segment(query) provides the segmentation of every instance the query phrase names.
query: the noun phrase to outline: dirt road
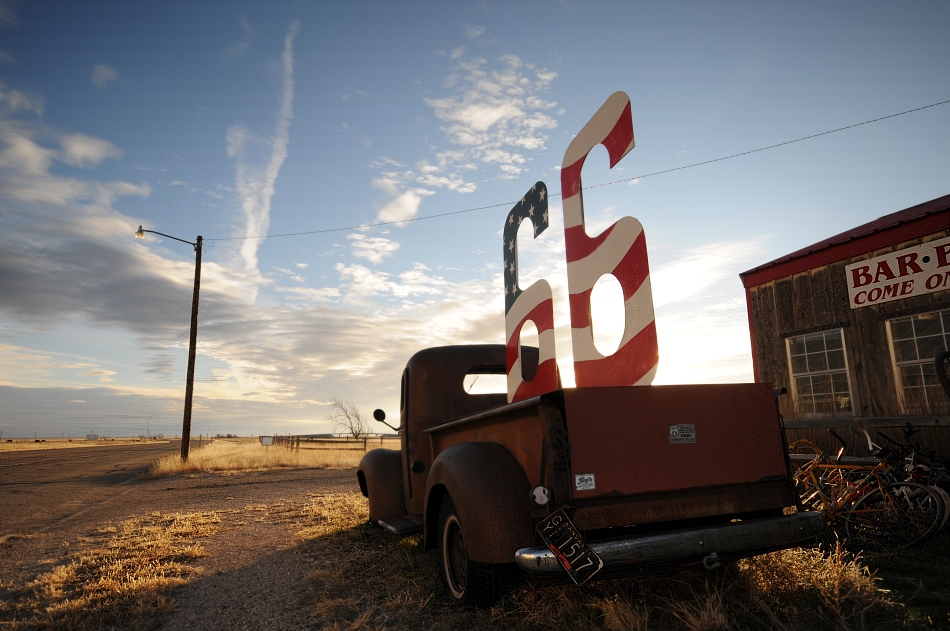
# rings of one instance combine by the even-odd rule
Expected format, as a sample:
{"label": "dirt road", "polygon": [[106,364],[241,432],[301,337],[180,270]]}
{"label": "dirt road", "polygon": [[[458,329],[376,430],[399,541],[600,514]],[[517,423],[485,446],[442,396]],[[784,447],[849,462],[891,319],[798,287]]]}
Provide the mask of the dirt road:
{"label": "dirt road", "polygon": [[180,441],[128,445],[91,447],[83,449],[57,449],[16,452],[0,452],[0,542],[10,535],[20,532],[44,532],[59,522],[104,501],[108,501],[129,491],[128,486],[154,461],[167,454],[177,453],[180,448]]}
{"label": "dirt road", "polygon": [[113,447],[3,454],[0,463],[0,586],[26,585],[76,552],[76,545],[101,527],[157,511],[164,513],[203,511],[218,511],[224,531],[203,543],[209,555],[201,560],[189,584],[174,593],[178,611],[162,621],[161,629],[178,629],[263,628],[286,629],[308,628],[309,617],[300,604],[310,570],[309,560],[297,554],[293,529],[273,517],[287,507],[302,507],[314,493],[359,492],[353,470],[297,469],[227,475],[200,473],[148,481],[138,477],[154,459],[180,449],[177,442],[160,445]]}

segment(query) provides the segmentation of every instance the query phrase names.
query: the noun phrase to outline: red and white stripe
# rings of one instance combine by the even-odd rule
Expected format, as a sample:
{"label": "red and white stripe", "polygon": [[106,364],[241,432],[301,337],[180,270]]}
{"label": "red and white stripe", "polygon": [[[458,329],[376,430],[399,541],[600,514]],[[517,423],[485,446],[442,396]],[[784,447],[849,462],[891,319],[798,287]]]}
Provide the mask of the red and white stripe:
{"label": "red and white stripe", "polygon": [[[509,403],[553,391],[558,388],[557,375],[552,290],[546,280],[539,280],[521,293],[505,316],[507,391]],[[524,381],[522,369],[520,337],[522,328],[527,321],[534,322],[539,334],[539,364],[532,381]]]}
{"label": "red and white stripe", "polygon": [[[599,235],[590,238],[586,233],[581,182],[581,173],[587,154],[599,143],[607,148],[611,169],[635,146],[630,100],[624,92],[612,94],[570,144],[562,162],[561,176],[575,377],[577,387],[636,385],[650,385],[655,374],[659,357],[645,237],[641,223],[632,217],[623,217]],[[590,296],[595,283],[603,274],[611,274],[619,280],[623,291],[625,311],[624,333],[617,351],[609,356],[602,355],[594,345],[590,311]]]}

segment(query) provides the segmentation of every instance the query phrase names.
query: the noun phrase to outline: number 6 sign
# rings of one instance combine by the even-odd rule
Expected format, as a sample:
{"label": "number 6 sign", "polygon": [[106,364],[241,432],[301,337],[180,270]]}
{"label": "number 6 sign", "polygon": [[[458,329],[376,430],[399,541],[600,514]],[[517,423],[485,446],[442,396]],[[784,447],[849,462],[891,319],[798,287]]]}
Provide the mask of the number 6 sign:
{"label": "number 6 sign", "polygon": [[[586,230],[580,172],[591,149],[600,144],[606,146],[612,168],[635,146],[630,101],[624,92],[612,94],[568,146],[562,163],[561,178],[575,382],[577,387],[650,385],[656,372],[659,357],[645,236],[640,222],[633,217],[623,217],[600,234],[591,238]],[[522,220],[531,219],[536,238],[548,227],[546,187],[539,181],[509,213],[504,230],[506,357],[509,403],[555,390],[558,386],[555,359],[552,292],[546,280],[539,280],[523,292],[518,285],[517,258],[517,231]],[[612,355],[603,356],[594,346],[590,298],[596,282],[605,274],[612,274],[621,284],[624,300],[624,332],[618,348]],[[540,338],[540,364],[534,379],[525,382],[522,374],[520,356],[520,335],[522,327],[529,319],[537,326]]]}
{"label": "number 6 sign", "polygon": [[[635,145],[630,100],[624,92],[616,92],[610,96],[569,145],[562,162],[561,177],[575,378],[577,387],[640,385],[650,385],[655,374],[659,357],[645,237],[641,223],[632,217],[623,217],[599,235],[590,238],[586,231],[580,173],[590,150],[600,143],[607,149],[612,169]],[[624,332],[617,351],[605,357],[595,348],[591,323],[590,301],[592,290],[599,278],[610,273],[621,283],[624,300]]]}

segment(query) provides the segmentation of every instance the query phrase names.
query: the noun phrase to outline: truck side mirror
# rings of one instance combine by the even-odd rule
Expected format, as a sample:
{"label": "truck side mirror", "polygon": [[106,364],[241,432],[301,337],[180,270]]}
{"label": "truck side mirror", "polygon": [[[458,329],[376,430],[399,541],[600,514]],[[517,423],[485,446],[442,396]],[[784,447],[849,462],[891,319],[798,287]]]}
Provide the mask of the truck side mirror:
{"label": "truck side mirror", "polygon": [[382,409],[374,409],[373,416],[375,420],[382,423],[394,431],[399,433],[399,429],[385,422],[386,414]]}

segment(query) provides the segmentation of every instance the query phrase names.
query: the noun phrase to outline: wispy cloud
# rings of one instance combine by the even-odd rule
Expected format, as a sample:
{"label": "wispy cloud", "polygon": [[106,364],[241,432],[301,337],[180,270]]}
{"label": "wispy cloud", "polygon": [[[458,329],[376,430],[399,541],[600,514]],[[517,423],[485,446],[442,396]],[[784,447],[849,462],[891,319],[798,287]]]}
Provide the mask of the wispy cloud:
{"label": "wispy cloud", "polygon": [[[271,200],[275,191],[275,183],[281,167],[286,157],[289,140],[289,127],[293,115],[292,106],[294,90],[294,63],[293,42],[299,30],[299,22],[295,20],[291,24],[284,41],[284,50],[281,58],[282,84],[278,114],[275,131],[270,138],[262,140],[255,137],[242,125],[235,125],[227,130],[228,156],[237,160],[236,189],[240,198],[245,221],[243,236],[251,237],[266,234],[269,227]],[[260,239],[246,239],[240,250],[247,271],[257,272],[257,252],[260,245]],[[267,155],[262,164],[253,160],[251,144],[263,144]]]}
{"label": "wispy cloud", "polygon": [[500,67],[480,58],[460,62],[449,77],[446,83],[457,93],[447,97],[424,99],[426,103],[444,124],[442,129],[450,142],[460,147],[464,159],[471,159],[499,165],[502,179],[514,179],[519,176],[527,161],[526,151],[538,151],[546,149],[547,132],[557,127],[558,121],[546,112],[555,108],[557,103],[541,98],[557,75],[553,72],[522,61],[518,56],[507,54],[499,58]]}
{"label": "wispy cloud", "polygon": [[96,64],[93,68],[91,75],[91,80],[94,85],[100,88],[106,87],[111,83],[119,79],[119,74],[116,70],[109,66],[104,64]]}
{"label": "wispy cloud", "polygon": [[351,243],[352,252],[355,257],[363,258],[374,264],[382,263],[386,259],[393,256],[398,250],[400,246],[400,243],[381,237],[370,237],[359,233],[347,235],[347,238]]}
{"label": "wispy cloud", "polygon": [[469,25],[465,27],[464,32],[465,37],[469,39],[476,39],[481,36],[485,32],[485,28],[481,26],[475,25]]}
{"label": "wispy cloud", "polygon": [[227,49],[226,54],[229,57],[239,57],[244,55],[250,47],[253,42],[255,35],[255,30],[248,20],[246,14],[242,13],[238,18],[241,27],[243,31],[243,36],[241,40]]}
{"label": "wispy cloud", "polygon": [[0,83],[0,112],[7,115],[15,113],[22,110],[29,111],[39,115],[43,113],[44,105],[41,99],[29,96],[17,90],[10,90]]}
{"label": "wispy cloud", "polygon": [[122,159],[123,151],[108,141],[92,137],[79,133],[74,133],[61,136],[60,141],[62,149],[62,160],[66,163],[86,168],[96,166],[105,158]]}
{"label": "wispy cloud", "polygon": [[[380,157],[371,164],[381,172],[371,181],[374,187],[386,192],[388,198],[377,216],[377,221],[398,221],[416,216],[423,199],[441,189],[461,193],[472,193],[478,188],[473,178],[483,165],[498,168],[490,177],[494,179],[511,180],[521,177],[536,152],[545,150],[549,132],[558,126],[552,111],[558,103],[543,98],[557,74],[523,61],[515,55],[505,55],[492,62],[481,58],[463,60],[466,48],[460,45],[447,54],[455,63],[444,83],[451,94],[423,100],[442,123],[441,129],[452,148],[434,148],[432,156],[420,159],[411,167],[387,157]],[[484,29],[471,27],[468,36],[478,37]]]}

